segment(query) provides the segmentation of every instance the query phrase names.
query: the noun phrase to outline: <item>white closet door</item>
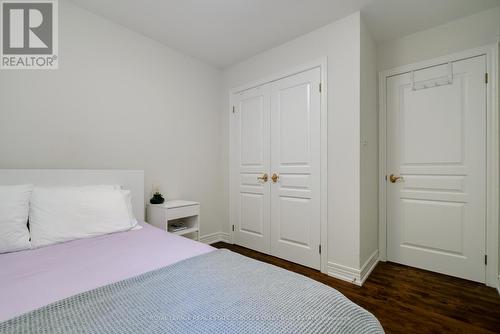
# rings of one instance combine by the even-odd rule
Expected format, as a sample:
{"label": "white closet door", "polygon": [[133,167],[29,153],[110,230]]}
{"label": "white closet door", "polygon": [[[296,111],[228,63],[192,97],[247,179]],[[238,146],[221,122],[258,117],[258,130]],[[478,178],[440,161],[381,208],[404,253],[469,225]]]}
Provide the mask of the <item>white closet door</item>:
{"label": "white closet door", "polygon": [[236,244],[266,253],[270,252],[270,183],[265,180],[265,175],[269,174],[270,164],[270,99],[269,84],[240,93],[234,96],[235,107],[233,127],[235,133],[233,138],[235,147],[233,164],[237,174],[233,180],[236,188],[232,195],[235,215],[234,219],[235,225],[233,237]]}
{"label": "white closet door", "polygon": [[305,72],[279,80],[271,84],[271,178],[275,173],[278,179],[270,180],[271,188],[271,254],[316,269],[320,269],[320,255],[319,251],[320,239],[320,96],[319,87],[321,76],[319,67]]}
{"label": "white closet door", "polygon": [[416,71],[413,76],[409,73],[394,76],[387,79],[387,168],[389,174],[395,174],[388,180],[387,207],[387,252],[388,260],[476,281],[485,282],[485,255],[486,176],[486,85],[484,79],[486,64],[485,55]]}

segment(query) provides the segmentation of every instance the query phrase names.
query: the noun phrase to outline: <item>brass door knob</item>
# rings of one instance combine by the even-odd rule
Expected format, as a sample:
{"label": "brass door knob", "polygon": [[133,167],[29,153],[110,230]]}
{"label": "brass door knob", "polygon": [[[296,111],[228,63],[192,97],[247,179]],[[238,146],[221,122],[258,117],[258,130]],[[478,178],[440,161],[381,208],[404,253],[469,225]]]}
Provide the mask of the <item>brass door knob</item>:
{"label": "brass door knob", "polygon": [[275,183],[278,181],[279,178],[279,175],[277,173],[273,173],[273,176],[272,174],[271,178],[274,184]]}
{"label": "brass door knob", "polygon": [[261,176],[256,178],[258,179],[257,180],[265,182],[269,181],[268,180],[268,175],[269,174],[265,173]]}
{"label": "brass door knob", "polygon": [[399,176],[394,176],[396,175],[392,174],[389,177],[389,179],[391,183],[395,183],[400,180],[403,180],[403,177]]}

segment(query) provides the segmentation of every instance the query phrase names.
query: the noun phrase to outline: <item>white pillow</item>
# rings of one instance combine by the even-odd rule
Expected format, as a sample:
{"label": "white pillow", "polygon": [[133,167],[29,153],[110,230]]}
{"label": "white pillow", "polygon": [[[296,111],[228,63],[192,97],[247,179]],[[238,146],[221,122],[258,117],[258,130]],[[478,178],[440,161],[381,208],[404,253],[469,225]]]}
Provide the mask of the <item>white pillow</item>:
{"label": "white pillow", "polygon": [[13,186],[0,186],[0,253],[11,252],[28,249],[30,248],[29,235],[29,231],[27,226],[29,206],[29,200],[33,189],[33,185],[15,185]]}
{"label": "white pillow", "polygon": [[133,210],[131,199],[132,199],[130,190],[121,190],[122,194],[124,197],[129,215],[131,223],[131,226],[133,230],[137,230],[142,228],[142,226],[138,224],[138,222],[135,217]]}
{"label": "white pillow", "polygon": [[90,187],[100,189],[106,188],[110,189],[121,190],[122,193],[124,197],[127,207],[129,213],[131,224],[132,229],[135,230],[141,229],[142,227],[137,221],[133,212],[132,201],[131,202],[132,199],[130,190],[124,190],[121,185],[87,185],[81,187],[90,188]]}
{"label": "white pillow", "polygon": [[84,186],[80,187],[35,187],[31,196],[29,214],[31,244],[34,248],[67,241],[129,230],[134,227],[134,223],[131,219],[129,208],[127,204],[126,195],[122,190],[103,186]]}

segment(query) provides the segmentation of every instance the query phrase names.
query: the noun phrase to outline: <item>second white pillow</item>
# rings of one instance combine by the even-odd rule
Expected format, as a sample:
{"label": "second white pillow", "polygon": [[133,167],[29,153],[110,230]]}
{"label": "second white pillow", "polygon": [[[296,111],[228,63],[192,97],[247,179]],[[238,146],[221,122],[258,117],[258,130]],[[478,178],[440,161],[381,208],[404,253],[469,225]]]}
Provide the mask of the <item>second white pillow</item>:
{"label": "second white pillow", "polygon": [[35,248],[72,240],[129,230],[133,227],[134,223],[131,219],[125,195],[122,190],[105,187],[35,187],[30,200],[29,219],[30,224],[31,246]]}
{"label": "second white pillow", "polygon": [[33,185],[12,185],[0,186],[0,253],[11,252],[28,249],[30,248],[29,235],[27,224],[28,220],[29,202],[30,196],[33,189]]}

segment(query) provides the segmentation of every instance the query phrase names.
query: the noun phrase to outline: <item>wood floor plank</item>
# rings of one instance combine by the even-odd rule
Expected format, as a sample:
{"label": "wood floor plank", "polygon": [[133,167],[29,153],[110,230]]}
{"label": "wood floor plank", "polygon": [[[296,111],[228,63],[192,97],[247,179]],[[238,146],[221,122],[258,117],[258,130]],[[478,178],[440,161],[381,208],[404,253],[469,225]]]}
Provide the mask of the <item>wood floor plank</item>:
{"label": "wood floor plank", "polygon": [[242,247],[220,242],[212,246],[219,248],[226,248],[246,256],[284,268],[311,278],[337,289],[352,301],[368,310],[378,318],[387,333],[500,333],[500,297],[496,290],[481,284],[457,278],[392,263],[379,263],[363,286],[361,287],[336,279],[312,269]]}

